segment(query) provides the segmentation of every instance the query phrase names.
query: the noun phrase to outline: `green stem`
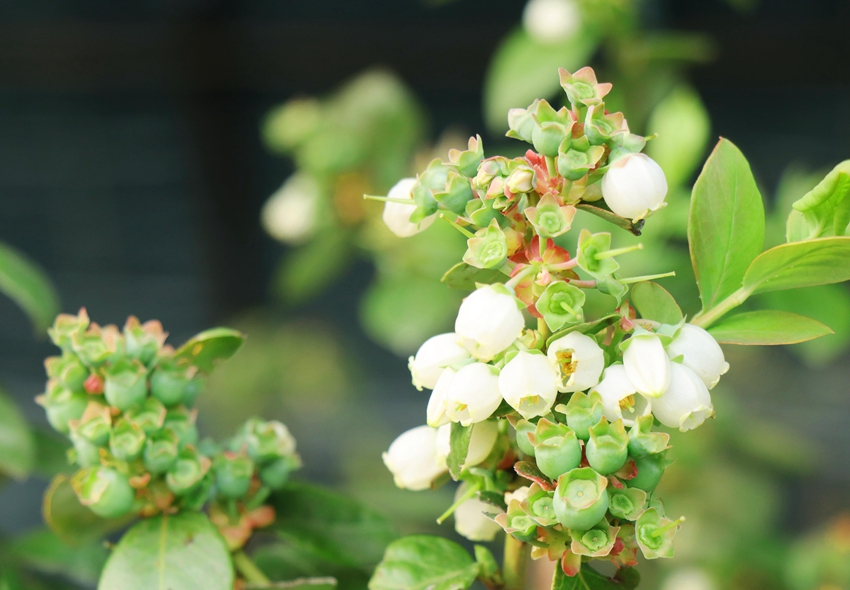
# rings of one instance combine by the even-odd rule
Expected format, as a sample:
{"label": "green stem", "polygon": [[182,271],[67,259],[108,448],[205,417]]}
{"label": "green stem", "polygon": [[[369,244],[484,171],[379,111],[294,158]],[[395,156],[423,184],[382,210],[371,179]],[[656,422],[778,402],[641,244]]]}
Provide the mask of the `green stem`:
{"label": "green stem", "polygon": [[540,334],[543,341],[545,342],[548,338],[550,334],[549,328],[544,319],[538,317],[537,324],[537,329]]}
{"label": "green stem", "polygon": [[538,268],[533,264],[526,267],[528,268],[523,269],[506,283],[506,286],[513,289],[527,276],[538,271]]}
{"label": "green stem", "polygon": [[476,495],[482,488],[484,484],[478,483],[479,484],[470,485],[464,494],[459,498],[437,519],[437,523],[441,524],[462,504]]}
{"label": "green stem", "polygon": [[441,212],[440,217],[446,221],[466,237],[469,238],[474,238],[475,236],[474,234],[456,222],[452,220],[447,216]]}
{"label": "green stem", "polygon": [[252,583],[264,585],[270,585],[272,582],[243,551],[239,551],[233,555],[233,559],[234,565],[237,570],[248,583]]}
{"label": "green stem", "polygon": [[554,157],[546,156],[545,159],[547,166],[547,171],[550,178],[554,178],[559,175],[555,161]]}
{"label": "green stem", "polygon": [[508,533],[505,541],[503,567],[504,590],[524,590],[525,586],[525,573],[528,554],[529,550],[528,545],[520,541]]}
{"label": "green stem", "polygon": [[706,329],[731,310],[745,302],[751,293],[751,291],[742,287],[735,291],[728,297],[712,308],[700,312],[690,320],[690,323]]}

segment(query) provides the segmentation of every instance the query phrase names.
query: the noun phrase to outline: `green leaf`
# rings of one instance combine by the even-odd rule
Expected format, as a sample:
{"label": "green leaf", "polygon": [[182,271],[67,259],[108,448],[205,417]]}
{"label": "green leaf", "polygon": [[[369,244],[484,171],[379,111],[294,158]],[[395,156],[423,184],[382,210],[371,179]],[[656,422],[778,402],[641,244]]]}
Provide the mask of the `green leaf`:
{"label": "green leaf", "polygon": [[585,334],[595,334],[616,322],[621,316],[618,314],[610,314],[591,322],[587,322],[570,326],[552,334],[547,340],[547,347],[556,340],[572,332],[576,331]]}
{"label": "green leaf", "polygon": [[276,589],[299,590],[331,590],[337,587],[337,580],[332,577],[311,577],[307,578],[301,578],[285,581],[263,584],[251,583],[246,587],[252,590],[257,589]]}
{"label": "green leaf", "polygon": [[50,530],[38,529],[14,540],[11,551],[16,562],[42,573],[64,576],[79,583],[89,585],[97,581],[108,554],[106,547],[101,542],[93,542],[75,547],[69,546]]}
{"label": "green leaf", "polygon": [[273,527],[280,537],[308,553],[335,564],[370,571],[380,559],[385,547],[396,537],[395,531],[383,516],[368,509],[359,503],[321,487],[298,482],[291,484],[272,497],[277,517]]}
{"label": "green leaf", "polygon": [[481,269],[470,265],[464,262],[460,262],[455,265],[446,272],[442,277],[441,282],[445,283],[449,288],[461,290],[472,291],[476,290],[476,284],[490,284],[503,281],[502,280],[507,278],[506,275],[497,269]]}
{"label": "green leaf", "polygon": [[638,587],[640,577],[636,569],[628,567],[618,569],[613,579],[598,573],[587,564],[583,564],[578,574],[573,577],[566,576],[560,567],[556,567],[555,575],[552,584],[552,590],[633,590]]}
{"label": "green leaf", "polygon": [[6,244],[0,243],[0,290],[10,298],[27,313],[37,332],[42,333],[51,325],[55,317],[59,312],[59,300],[55,290],[46,275],[34,262],[18,251]]}
{"label": "green leaf", "polygon": [[198,368],[200,372],[208,373],[212,371],[217,363],[228,359],[236,353],[245,341],[245,335],[235,330],[228,328],[220,327],[201,332],[182,345],[175,353],[175,358],[184,360]]}
{"label": "green leaf", "polygon": [[560,66],[573,71],[585,65],[598,43],[597,36],[590,32],[590,27],[584,27],[564,41],[553,43],[541,43],[533,39],[522,27],[517,27],[502,43],[496,51],[486,75],[484,93],[484,110],[488,127],[494,131],[507,131],[507,113],[510,108],[526,108],[535,98],[549,98],[559,90],[560,83],[557,71]]}
{"label": "green leaf", "polygon": [[369,584],[369,590],[462,590],[469,587],[475,580],[479,571],[479,566],[462,546],[447,539],[428,535],[415,535],[402,538],[392,543],[387,549],[382,561],[378,566]]}
{"label": "green leaf", "polygon": [[843,236],[850,222],[850,159],[838,165],[813,189],[792,205],[793,209],[800,214],[789,217],[788,232],[789,240],[811,239],[828,235]]}
{"label": "green leaf", "polygon": [[352,257],[353,252],[351,232],[335,227],[317,235],[308,243],[289,252],[283,261],[275,278],[275,290],[289,304],[299,304],[316,295],[331,284],[335,279],[339,278]]}
{"label": "green leaf", "polygon": [[655,282],[646,281],[635,284],[631,290],[631,302],[640,314],[642,318],[657,321],[661,323],[673,325],[679,323],[684,315],[672,295],[666,290]]}
{"label": "green leaf", "polygon": [[752,294],[777,290],[791,289],[846,281],[850,279],[850,237],[828,237],[779,245],[764,252],[754,259],[743,279],[743,287]]}
{"label": "green leaf", "polygon": [[813,319],[797,314],[783,311],[771,310],[759,310],[761,311],[746,312],[729,317],[709,329],[710,333],[719,343],[745,345],[778,345],[800,343],[833,333],[829,327]]}
{"label": "green leaf", "polygon": [[693,189],[688,227],[688,236],[692,263],[699,288],[703,309],[710,309],[739,288],[748,266],[761,251],[764,241],[765,224],[763,202],[745,157],[734,144],[725,139],[721,139],[708,159]]}
{"label": "green leaf", "polygon": [[450,451],[446,461],[453,479],[458,480],[467,456],[472,433],[472,426],[463,426],[459,423],[453,422],[451,426],[450,439]]}
{"label": "green leaf", "polygon": [[134,518],[130,516],[117,519],[104,519],[94,514],[91,510],[80,503],[71,485],[69,476],[63,474],[54,477],[43,498],[43,512],[44,520],[53,532],[65,543],[73,546],[85,544],[101,538],[127,525]]}
{"label": "green leaf", "polygon": [[26,421],[14,403],[0,390],[0,474],[10,476],[17,479],[25,478],[33,467],[35,456],[35,443]]}
{"label": "green leaf", "polygon": [[312,579],[331,576],[337,581],[337,587],[343,590],[359,590],[366,587],[371,571],[367,572],[362,569],[343,566],[323,559],[321,557],[285,542],[279,542],[261,546],[253,553],[252,558],[256,565],[270,578],[279,580]]}
{"label": "green leaf", "polygon": [[183,512],[176,515],[163,515],[143,520],[130,529],[122,538],[107,561],[97,590],[232,590],[234,581],[233,564],[227,547],[216,528],[204,514],[190,512]]}

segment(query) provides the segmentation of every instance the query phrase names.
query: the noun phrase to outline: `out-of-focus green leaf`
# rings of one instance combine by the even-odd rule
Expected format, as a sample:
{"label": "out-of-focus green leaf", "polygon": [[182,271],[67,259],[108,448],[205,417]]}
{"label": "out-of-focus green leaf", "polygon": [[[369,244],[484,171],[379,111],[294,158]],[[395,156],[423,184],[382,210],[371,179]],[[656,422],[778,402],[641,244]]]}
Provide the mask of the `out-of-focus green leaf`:
{"label": "out-of-focus green leaf", "polygon": [[59,300],[54,288],[45,274],[35,263],[18,251],[6,244],[0,242],[0,290],[13,300],[27,313],[37,332],[42,334],[52,323],[59,310]]}
{"label": "out-of-focus green leaf", "polygon": [[26,477],[32,468],[35,456],[35,446],[31,432],[24,418],[16,406],[4,393],[0,391],[0,473],[19,479]]}
{"label": "out-of-focus green leaf", "polygon": [[331,590],[337,587],[337,579],[330,577],[312,577],[308,578],[299,578],[286,581],[263,584],[254,583],[248,584],[247,588],[251,590],[269,589],[292,590]]}
{"label": "out-of-focus green leaf", "polygon": [[833,332],[829,327],[813,319],[798,314],[774,310],[758,310],[760,311],[745,312],[726,318],[709,329],[710,334],[720,343],[744,345],[781,345],[805,342]]}
{"label": "out-of-focus green leaf", "polygon": [[462,470],[468,454],[469,446],[472,434],[472,426],[463,426],[459,423],[452,423],[450,437],[450,451],[446,461],[453,479],[458,479]]}
{"label": "out-of-focus green leaf", "polygon": [[484,284],[490,284],[501,281],[507,278],[506,275],[497,269],[481,269],[470,265],[464,262],[460,262],[455,265],[444,274],[441,280],[447,287],[460,290],[473,291],[477,288],[475,283]]}
{"label": "out-of-focus green leaf", "polygon": [[507,113],[510,108],[525,108],[536,98],[548,98],[554,95],[560,86],[557,71],[559,67],[572,71],[584,66],[597,47],[598,39],[586,26],[564,41],[555,43],[541,43],[535,40],[522,28],[518,27],[504,40],[495,53],[486,76],[484,94],[484,108],[487,125],[494,132],[507,131]]}
{"label": "out-of-focus green leaf", "polygon": [[253,553],[252,558],[258,567],[268,576],[273,579],[292,580],[297,578],[320,579],[327,576],[333,576],[340,590],[362,590],[367,584],[370,574],[360,568],[344,566],[325,559],[311,551],[288,543],[274,543],[261,546]]}
{"label": "out-of-focus green leaf", "polygon": [[850,237],[828,237],[780,245],[765,251],[752,261],[743,279],[743,287],[753,293],[790,289],[842,282],[850,279]]}
{"label": "out-of-focus green leaf", "polygon": [[764,241],[765,223],[762,199],[746,159],[737,147],[726,139],[721,139],[706,163],[693,189],[688,227],[688,237],[693,267],[698,283],[703,309],[710,309],[739,288],[749,265],[761,251]]}
{"label": "out-of-focus green leaf", "polygon": [[149,518],[138,523],[124,535],[111,554],[102,573],[98,590],[149,590],[153,589],[196,590],[232,590],[234,581],[233,565],[227,546],[216,528],[203,513],[184,512],[176,515],[165,515]]}
{"label": "out-of-focus green leaf", "polygon": [[70,478],[66,475],[58,475],[52,481],[43,498],[43,515],[46,523],[55,534],[64,542],[73,546],[89,543],[124,527],[132,520],[132,516],[116,519],[104,519],[94,514],[91,510],[80,503],[70,483]]}
{"label": "out-of-focus green leaf", "polygon": [[220,327],[204,331],[193,337],[181,346],[175,353],[175,358],[184,359],[204,373],[210,373],[218,363],[228,359],[236,353],[245,341],[245,335],[235,330],[228,328]]}
{"label": "out-of-focus green leaf", "polygon": [[107,549],[102,543],[94,542],[74,547],[65,544],[57,535],[46,529],[38,529],[17,539],[13,543],[11,551],[17,562],[41,573],[63,576],[79,583],[88,585],[96,583],[108,555]]}
{"label": "out-of-focus green leaf", "polygon": [[555,574],[552,585],[552,590],[633,590],[639,586],[640,576],[635,568],[626,567],[618,569],[613,579],[598,573],[587,564],[583,564],[578,574],[573,577],[566,576],[560,567],[556,567]]}
{"label": "out-of-focus green leaf", "polygon": [[354,249],[349,232],[338,227],[315,236],[310,242],[293,250],[286,255],[276,277],[275,290],[288,303],[297,304],[305,301],[319,292],[340,276],[341,271],[350,262]]}
{"label": "out-of-focus green leaf", "polygon": [[415,535],[399,539],[390,545],[369,583],[369,590],[462,590],[469,587],[475,580],[478,574],[479,566],[462,546],[447,539],[428,535]]}
{"label": "out-of-focus green leaf", "polygon": [[657,321],[664,324],[676,324],[684,318],[682,312],[672,295],[657,283],[646,281],[633,285],[631,291],[631,302],[640,314],[642,318]]}
{"label": "out-of-focus green leaf", "polygon": [[663,169],[670,187],[674,187],[684,184],[692,175],[703,156],[708,142],[710,130],[710,118],[699,96],[690,86],[680,84],[653,111],[647,126],[650,133],[657,133],[658,137],[647,143],[646,151]]}

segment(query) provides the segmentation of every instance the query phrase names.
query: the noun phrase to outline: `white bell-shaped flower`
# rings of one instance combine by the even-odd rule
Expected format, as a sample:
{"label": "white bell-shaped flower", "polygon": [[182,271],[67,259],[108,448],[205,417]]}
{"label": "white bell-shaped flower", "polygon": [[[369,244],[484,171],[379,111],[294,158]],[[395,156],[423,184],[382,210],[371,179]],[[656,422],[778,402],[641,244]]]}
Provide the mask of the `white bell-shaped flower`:
{"label": "white bell-shaped flower", "polygon": [[549,361],[556,371],[558,382],[558,390],[562,392],[570,392],[583,391],[598,384],[604,365],[604,354],[602,350],[593,338],[577,332],[572,332],[556,340],[549,345],[547,353]]}
{"label": "white bell-shaped flower", "polygon": [[490,417],[503,400],[499,390],[499,383],[498,370],[493,366],[482,363],[472,363],[461,368],[448,384],[446,413],[452,421],[459,422],[464,426],[483,421]]}
{"label": "white bell-shaped flower", "polygon": [[545,355],[520,351],[501,371],[498,381],[499,390],[506,401],[527,420],[548,413],[553,405],[557,395],[557,374]]}
{"label": "white bell-shaped flower", "polygon": [[514,297],[491,286],[484,286],[469,295],[461,304],[455,324],[455,332],[461,345],[465,348],[478,360],[488,361],[509,347],[521,335],[525,321]]}
{"label": "white bell-shaped flower", "polygon": [[708,418],[712,416],[714,412],[709,391],[703,381],[690,369],[678,363],[672,363],[670,387],[659,398],[652,400],[652,414],[664,425],[673,428],[677,428],[683,431],[691,430],[699,426]]}
{"label": "white bell-shaped flower", "polygon": [[456,373],[452,368],[444,369],[431,394],[427,407],[427,424],[432,427],[436,428],[449,423],[451,420],[447,414],[448,402],[448,389]]}
{"label": "white bell-shaped flower", "polygon": [[510,491],[505,493],[505,503],[509,505],[513,501],[515,500],[520,503],[526,499],[527,499],[530,490],[530,486],[522,486],[511,492]]}
{"label": "white bell-shaped flower", "polygon": [[[455,528],[458,533],[471,541],[477,542],[492,541],[502,529],[495,521],[485,516],[485,512],[493,513],[498,511],[493,506],[482,501],[475,497],[471,497],[461,503],[455,510],[453,514],[455,521]],[[465,495],[468,488],[463,483],[457,490],[454,501],[457,501]]]}
{"label": "white bell-shaped flower", "polygon": [[600,383],[591,389],[591,393],[597,392],[602,399],[603,415],[610,423],[621,419],[626,426],[632,426],[637,418],[649,413],[651,409],[649,401],[639,393],[629,379],[622,364],[616,364],[608,367],[604,370]]}
{"label": "white bell-shaped flower", "polygon": [[393,441],[387,452],[383,453],[383,461],[394,477],[395,484],[400,488],[415,490],[424,490],[429,488],[434,480],[447,470],[445,459],[437,454],[437,430],[428,426],[419,426],[403,433]]}
{"label": "white bell-shaped flower", "polygon": [[[473,425],[466,458],[463,464],[465,468],[475,466],[483,462],[490,454],[498,437],[498,424],[494,421],[485,421]],[[447,424],[437,429],[437,439],[436,444],[438,460],[445,463],[450,451],[451,424]]]}
{"label": "white bell-shaped flower", "polygon": [[601,183],[602,194],[606,203],[615,214],[628,219],[637,220],[645,218],[653,212],[663,207],[668,188],[666,178],[660,166],[653,160],[641,152],[628,155],[614,162],[605,174]]}
{"label": "white bell-shaped flower", "polygon": [[669,385],[671,376],[671,363],[658,336],[648,332],[642,332],[633,334],[623,356],[623,362],[626,375],[639,393],[653,398],[662,395]]}
{"label": "white bell-shaped flower", "polygon": [[686,322],[681,328],[675,338],[667,347],[668,358],[674,359],[681,356],[681,364],[689,368],[698,375],[710,390],[719,382],[721,376],[728,371],[729,365],[726,361],[721,347],[707,331],[700,327]]}
{"label": "white bell-shaped flower", "polygon": [[274,238],[283,242],[291,244],[299,244],[305,241],[313,234],[317,224],[321,194],[318,183],[310,176],[300,173],[296,173],[287,179],[284,183],[268,200],[263,207],[261,214],[261,220],[265,230]]}
{"label": "white bell-shaped flower", "polygon": [[523,14],[523,25],[530,36],[540,43],[555,43],[562,42],[571,37],[581,26],[581,13],[576,0],[531,0],[526,4]]}
{"label": "white bell-shaped flower", "polygon": [[417,208],[411,192],[417,181],[415,178],[404,178],[392,187],[387,195],[389,199],[411,200],[409,204],[392,201],[385,202],[382,218],[386,226],[396,235],[400,237],[410,237],[428,228],[436,218],[436,214],[431,215],[416,223],[410,221],[410,217]]}
{"label": "white bell-shaped flower", "polygon": [[411,372],[413,385],[421,391],[423,387],[430,389],[434,388],[444,368],[464,361],[470,358],[469,352],[457,343],[457,336],[453,333],[446,333],[432,337],[422,344],[415,356],[410,357],[408,366]]}

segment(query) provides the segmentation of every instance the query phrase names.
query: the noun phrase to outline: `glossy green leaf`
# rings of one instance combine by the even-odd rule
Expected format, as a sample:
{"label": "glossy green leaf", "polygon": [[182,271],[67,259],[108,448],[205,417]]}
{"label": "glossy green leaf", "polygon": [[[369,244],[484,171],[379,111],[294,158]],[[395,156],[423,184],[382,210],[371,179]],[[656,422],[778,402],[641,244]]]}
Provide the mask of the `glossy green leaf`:
{"label": "glossy green leaf", "polygon": [[379,561],[387,544],[396,538],[396,533],[386,518],[355,501],[323,488],[299,482],[291,484],[272,497],[277,516],[273,526],[279,536],[307,553],[312,554],[332,563],[344,566],[369,570]]}
{"label": "glossy green leaf", "polygon": [[775,310],[760,310],[758,311],[746,312],[726,318],[709,329],[710,333],[719,343],[745,345],[776,345],[791,344],[808,341],[833,332],[829,327],[813,319],[798,314]]}
{"label": "glossy green leaf", "polygon": [[850,237],[829,237],[780,245],[765,251],[756,258],[746,271],[743,281],[744,288],[752,293],[789,289],[841,282],[850,280]]}
{"label": "glossy green leaf", "polygon": [[0,475],[5,475],[20,479],[25,478],[32,468],[35,457],[35,447],[34,440],[26,421],[15,404],[4,393],[0,391]]}
{"label": "glossy green leaf", "polygon": [[789,220],[787,233],[789,241],[808,239],[831,235],[843,237],[850,222],[850,159],[838,165],[815,187],[792,205],[797,215],[792,214]]}
{"label": "glossy green leaf", "polygon": [[54,477],[43,498],[43,516],[46,523],[55,534],[64,542],[73,546],[85,544],[100,539],[108,534],[124,527],[132,520],[132,516],[116,519],[104,519],[94,514],[91,510],[80,503],[70,483],[70,476],[62,474]]}
{"label": "glossy green leaf", "polygon": [[217,363],[228,359],[236,353],[245,341],[245,335],[235,330],[228,328],[220,327],[201,332],[182,345],[175,353],[175,358],[183,359],[198,368],[200,372],[208,373],[212,371]]}
{"label": "glossy green leaf", "polygon": [[441,280],[449,288],[461,290],[472,291],[476,290],[476,284],[490,284],[507,280],[507,276],[497,269],[482,269],[469,265],[464,262],[460,262],[447,271],[443,276]]}
{"label": "glossy green leaf", "polygon": [[507,131],[507,114],[510,108],[526,108],[535,98],[550,98],[561,88],[557,71],[560,66],[572,71],[584,66],[598,44],[597,38],[588,27],[584,27],[564,41],[553,43],[541,43],[534,40],[523,28],[517,27],[502,43],[496,51],[486,75],[484,93],[484,110],[487,123],[491,130],[498,132]]}
{"label": "glossy green leaf", "polygon": [[613,578],[604,576],[593,569],[587,564],[583,564],[578,574],[573,577],[566,576],[560,567],[556,567],[555,574],[552,585],[552,590],[634,590],[640,584],[640,576],[636,569],[627,567],[619,568]]}
{"label": "glossy green leaf", "polygon": [[682,320],[683,314],[672,295],[657,283],[646,281],[635,284],[631,290],[631,302],[642,318],[656,321],[665,324],[675,325]]}
{"label": "glossy green leaf", "polygon": [[693,189],[688,226],[688,237],[692,262],[700,293],[703,309],[710,309],[740,287],[748,266],[761,251],[764,241],[765,224],[763,203],[748,163],[736,146],[726,139],[721,139],[706,163]]}
{"label": "glossy green leaf", "polygon": [[42,333],[51,325],[55,317],[59,312],[59,299],[53,286],[44,272],[34,262],[18,251],[6,244],[0,243],[0,290],[10,298],[27,313],[37,332]]}
{"label": "glossy green leaf", "polygon": [[387,549],[382,561],[378,566],[369,584],[369,590],[462,590],[469,587],[475,580],[479,571],[479,566],[464,548],[456,543],[444,538],[427,535],[415,535],[402,538],[392,543]]}
{"label": "glossy green leaf", "polygon": [[453,479],[457,480],[459,477],[468,454],[469,446],[472,434],[472,426],[463,426],[459,423],[452,422],[451,426],[450,439],[450,451],[446,461]]}
{"label": "glossy green leaf", "polygon": [[183,512],[176,515],[166,515],[149,518],[138,523],[125,534],[116,546],[106,564],[97,590],[232,590],[234,581],[233,565],[227,546],[216,528],[203,513]]}
{"label": "glossy green leaf", "polygon": [[89,586],[97,581],[109,553],[102,542],[92,542],[73,547],[66,544],[49,529],[37,529],[14,540],[10,551],[17,563],[44,574],[59,575]]}

